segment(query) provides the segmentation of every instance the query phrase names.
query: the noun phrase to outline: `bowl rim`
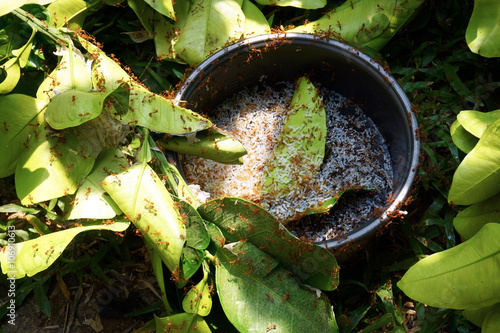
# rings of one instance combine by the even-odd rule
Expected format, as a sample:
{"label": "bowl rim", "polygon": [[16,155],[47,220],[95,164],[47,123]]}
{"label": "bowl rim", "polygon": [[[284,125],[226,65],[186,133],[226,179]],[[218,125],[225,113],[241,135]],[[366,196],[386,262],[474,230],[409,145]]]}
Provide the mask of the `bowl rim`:
{"label": "bowl rim", "polygon": [[220,66],[220,59],[236,51],[253,45],[286,40],[315,43],[319,43],[330,48],[335,52],[344,52],[358,60],[360,66],[367,70],[364,66],[368,66],[375,72],[388,84],[403,106],[407,115],[412,137],[413,150],[409,156],[411,160],[408,174],[397,196],[391,199],[391,204],[385,208],[380,216],[367,221],[364,225],[336,238],[314,243],[320,246],[332,250],[341,248],[354,242],[358,242],[372,235],[391,219],[391,216],[406,214],[401,208],[410,192],[417,173],[420,150],[420,140],[418,132],[418,124],[416,116],[413,111],[411,103],[400,85],[382,65],[361,50],[340,41],[312,34],[289,32],[281,32],[255,36],[242,40],[221,49],[208,57],[193,70],[183,83],[175,97],[174,101],[177,105],[182,101],[184,95],[191,85],[196,83],[198,77],[202,77],[216,62]]}

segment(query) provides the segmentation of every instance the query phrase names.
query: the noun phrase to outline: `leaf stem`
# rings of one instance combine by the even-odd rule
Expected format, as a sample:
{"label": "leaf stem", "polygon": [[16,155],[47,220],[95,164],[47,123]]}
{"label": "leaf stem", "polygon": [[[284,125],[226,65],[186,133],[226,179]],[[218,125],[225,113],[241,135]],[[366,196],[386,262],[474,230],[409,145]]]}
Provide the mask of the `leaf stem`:
{"label": "leaf stem", "polygon": [[56,28],[50,27],[47,23],[43,22],[28,12],[18,8],[10,12],[26,23],[35,30],[45,35],[55,42],[59,45],[66,46],[70,43],[69,41],[69,37]]}

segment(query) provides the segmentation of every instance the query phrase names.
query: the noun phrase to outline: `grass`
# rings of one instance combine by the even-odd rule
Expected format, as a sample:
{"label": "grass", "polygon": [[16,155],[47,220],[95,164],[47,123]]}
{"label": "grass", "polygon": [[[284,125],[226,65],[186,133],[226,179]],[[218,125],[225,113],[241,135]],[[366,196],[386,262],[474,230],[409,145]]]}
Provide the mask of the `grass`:
{"label": "grass", "polygon": [[[411,23],[394,37],[380,53],[381,60],[387,62],[392,74],[398,79],[411,101],[418,118],[422,143],[421,160],[407,215],[390,223],[357,253],[341,263],[341,283],[338,289],[329,293],[342,333],[395,331],[422,332],[474,332],[479,331],[462,318],[460,311],[431,308],[408,299],[395,285],[407,268],[424,256],[452,247],[460,242],[452,223],[458,209],[447,204],[447,194],[454,171],[463,156],[451,141],[449,127],[460,110],[470,109],[488,111],[499,109],[500,59],[486,59],[470,52],[465,41],[465,31],[473,6],[473,1],[427,1]],[[95,234],[96,240],[91,247],[83,247],[90,242],[79,237],[52,269],[20,282],[19,297],[25,297],[33,290],[40,310],[48,315],[47,296],[53,288],[65,288],[64,280],[86,281],[90,278],[109,282],[113,275],[112,271],[123,271],[137,275],[139,265],[144,265],[141,247],[137,236],[128,234],[124,239],[109,239]],[[139,21],[129,8],[107,6],[89,15],[84,28],[104,45],[104,50],[109,54],[113,54],[153,91],[175,90],[185,73],[187,67],[176,63],[156,60],[152,41],[136,44],[120,32],[139,30]],[[318,13],[294,9],[273,7],[266,14],[275,26],[299,23],[305,19],[312,19]],[[0,179],[0,205],[17,201],[12,177]],[[16,218],[7,220],[7,215],[2,214],[3,226],[14,222]],[[21,231],[29,233],[30,224],[24,223]],[[82,253],[77,260],[72,256],[76,250]]]}

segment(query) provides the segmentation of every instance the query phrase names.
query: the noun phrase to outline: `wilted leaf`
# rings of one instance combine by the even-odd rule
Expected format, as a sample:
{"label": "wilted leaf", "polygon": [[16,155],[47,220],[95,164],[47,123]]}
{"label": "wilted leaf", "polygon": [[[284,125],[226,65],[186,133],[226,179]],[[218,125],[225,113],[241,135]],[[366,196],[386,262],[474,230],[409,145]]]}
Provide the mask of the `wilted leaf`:
{"label": "wilted leaf", "polygon": [[24,242],[16,243],[12,246],[4,247],[4,251],[0,251],[0,260],[3,273],[14,276],[17,280],[27,275],[32,276],[46,269],[59,257],[66,247],[73,239],[77,235],[82,232],[92,230],[110,230],[116,232],[120,232],[125,230],[129,227],[129,222],[116,222],[109,224],[77,227],[52,233]]}
{"label": "wilted leaf", "polygon": [[399,282],[398,287],[410,298],[433,307],[457,309],[477,309],[497,303],[500,298],[500,281],[496,278],[500,273],[500,267],[498,263],[500,259],[500,224],[488,223],[477,234],[470,239],[454,247],[427,257],[410,268]]}
{"label": "wilted leaf", "polygon": [[290,106],[290,110],[284,122],[282,130],[274,151],[274,158],[269,159],[263,178],[263,185],[262,192],[266,195],[279,198],[284,196],[294,188],[301,187],[301,179],[309,179],[317,173],[324,160],[326,139],[326,114],[318,91],[307,77],[301,77],[298,82]]}

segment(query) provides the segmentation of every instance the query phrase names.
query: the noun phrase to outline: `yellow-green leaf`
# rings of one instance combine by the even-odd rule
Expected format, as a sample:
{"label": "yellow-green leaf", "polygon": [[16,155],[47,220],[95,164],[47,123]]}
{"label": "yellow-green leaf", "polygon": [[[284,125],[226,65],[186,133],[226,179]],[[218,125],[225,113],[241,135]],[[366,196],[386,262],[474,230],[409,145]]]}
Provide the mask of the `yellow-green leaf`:
{"label": "yellow-green leaf", "polygon": [[66,247],[79,233],[92,230],[110,230],[116,232],[120,232],[125,230],[129,227],[129,222],[115,222],[107,224],[78,227],[55,232],[38,237],[38,238],[6,246],[0,253],[0,260],[3,274],[18,279],[27,275],[32,276],[48,268],[62,253]]}
{"label": "yellow-green leaf", "polygon": [[86,177],[84,182],[79,187],[74,196],[72,196],[68,211],[64,218],[68,220],[85,218],[88,219],[111,219],[122,212],[119,208],[104,190],[100,184],[111,173],[118,173],[128,168],[128,163],[123,153],[118,148],[110,148],[102,151],[97,160],[91,173]]}
{"label": "yellow-green leaf", "polygon": [[498,120],[488,127],[484,132],[479,141],[472,151],[465,157],[455,172],[447,200],[457,205],[469,205],[480,202],[491,197],[500,191],[500,120]]}
{"label": "yellow-green leaf", "polygon": [[46,127],[43,131],[39,131],[35,134],[37,137],[27,150],[21,155],[15,172],[16,192],[22,204],[27,205],[53,199],[72,194],[76,191],[83,178],[89,173],[92,168],[95,158],[85,153],[80,143],[75,136],[72,130],[63,133],[54,131]]}
{"label": "yellow-green leaf", "polygon": [[457,115],[457,119],[464,128],[466,130],[477,138],[481,137],[486,129],[497,120],[500,119],[500,110],[498,110],[487,112],[483,112],[471,110],[463,110]]}
{"label": "yellow-green leaf", "polygon": [[18,82],[21,76],[21,68],[24,68],[26,66],[32,47],[32,42],[35,35],[35,30],[33,30],[30,38],[27,43],[20,48],[12,51],[14,57],[1,66],[0,65],[0,70],[4,72],[5,78],[0,84],[0,94],[6,94],[10,92],[14,89]]}
{"label": "yellow-green leaf", "polygon": [[289,6],[298,8],[307,9],[316,9],[321,8],[325,6],[327,2],[326,0],[257,0],[255,1],[261,5],[281,6],[285,7]]}
{"label": "yellow-green leaf", "polygon": [[500,276],[500,224],[490,223],[484,226],[477,234],[470,239],[450,249],[426,257],[410,268],[399,282],[398,287],[410,298],[433,307],[457,309],[476,309],[492,305],[500,301],[500,280],[496,277]]}
{"label": "yellow-green leaf", "polygon": [[179,37],[175,45],[175,49],[179,57],[191,65],[198,65],[211,53],[221,48],[226,44],[237,41],[244,35],[245,17],[241,7],[242,0],[240,2],[236,1],[214,0],[195,0],[191,7],[192,9],[184,25],[181,29]]}
{"label": "yellow-green leaf", "polygon": [[145,2],[151,6],[154,10],[167,17],[175,21],[176,18],[172,0],[145,0]]}
{"label": "yellow-green leaf", "polygon": [[395,35],[397,31],[411,19],[418,8],[423,4],[423,0],[396,1],[392,0],[371,1],[361,0],[348,0],[338,7],[335,8],[323,16],[319,19],[294,28],[287,31],[294,32],[300,32],[312,34],[322,34],[327,33],[333,38],[361,45],[375,50],[379,50]]}
{"label": "yellow-green leaf", "polygon": [[186,229],[169,193],[156,174],[147,164],[143,163],[130,168],[122,173],[109,175],[101,184],[118,206],[128,217],[160,256],[165,264],[171,272],[178,272],[181,255],[184,246],[186,234]]}
{"label": "yellow-green leaf", "polygon": [[500,57],[500,2],[496,0],[474,0],[474,8],[467,28],[465,37],[469,47],[472,52],[477,53],[485,57]]}
{"label": "yellow-green leaf", "polygon": [[2,112],[0,112],[0,148],[2,152],[2,158],[0,158],[0,178],[8,176],[14,173],[19,158],[23,151],[28,140],[35,135],[35,131],[44,121],[45,102],[29,96],[20,94],[8,94],[10,95],[0,96],[0,104],[2,107]]}

